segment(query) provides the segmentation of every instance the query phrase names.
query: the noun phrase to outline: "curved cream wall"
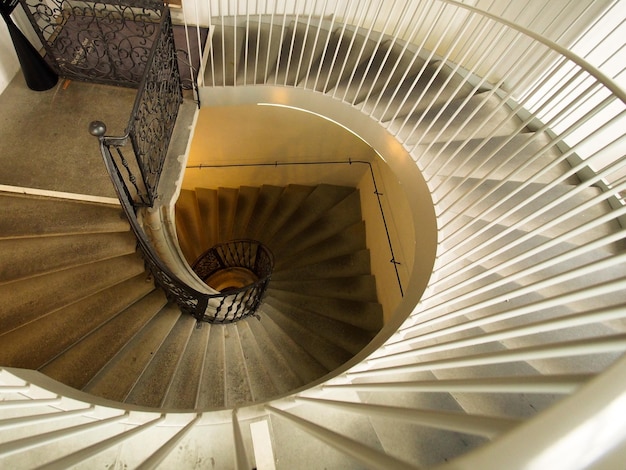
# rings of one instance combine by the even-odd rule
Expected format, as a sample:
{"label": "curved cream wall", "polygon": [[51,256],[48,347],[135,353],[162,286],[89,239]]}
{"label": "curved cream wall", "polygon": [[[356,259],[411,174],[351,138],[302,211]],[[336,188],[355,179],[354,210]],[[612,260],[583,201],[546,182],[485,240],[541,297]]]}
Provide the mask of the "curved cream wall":
{"label": "curved cream wall", "polygon": [[[428,284],[437,249],[437,229],[434,209],[428,188],[416,164],[399,142],[377,123],[356,109],[323,95],[305,90],[262,86],[233,89],[225,88],[201,89],[201,99],[207,110],[206,122],[199,118],[195,128],[187,165],[198,165],[202,159],[204,163],[247,163],[273,161],[277,150],[289,149],[290,161],[301,161],[312,158],[311,153],[315,148],[320,151],[319,158],[323,160],[334,155],[333,161],[340,158],[342,152],[349,151],[351,159],[368,158],[373,164],[394,249],[405,296],[400,298],[398,285],[377,203],[372,196],[370,171],[350,175],[361,190],[362,205],[367,227],[368,245],[372,255],[372,271],[376,275],[379,300],[385,309],[385,318],[390,328],[396,327],[414,308]],[[232,177],[243,184],[285,184],[279,179],[271,179],[257,169]],[[340,184],[350,184],[333,174],[334,180],[326,180],[328,172],[316,175],[312,173],[311,167],[302,167],[306,175],[291,174],[303,178],[287,181],[310,185],[313,181]],[[197,186],[202,181],[197,174],[208,170],[188,170],[182,187]],[[233,113],[228,119],[229,132],[217,137],[217,131],[225,125],[217,120],[225,111]],[[217,180],[223,186],[232,181],[225,170]],[[236,119],[235,113],[248,110],[249,114]],[[257,106],[260,102],[274,106]],[[205,157],[205,151],[216,158]],[[244,158],[239,152],[248,153]],[[241,133],[235,132],[239,126]]]}

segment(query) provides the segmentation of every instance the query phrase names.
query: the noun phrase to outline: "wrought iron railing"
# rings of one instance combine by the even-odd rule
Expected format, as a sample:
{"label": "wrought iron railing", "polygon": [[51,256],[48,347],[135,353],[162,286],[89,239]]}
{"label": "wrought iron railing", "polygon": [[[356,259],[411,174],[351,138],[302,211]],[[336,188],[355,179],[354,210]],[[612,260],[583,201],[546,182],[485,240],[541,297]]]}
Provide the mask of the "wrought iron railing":
{"label": "wrought iron railing", "polygon": [[133,206],[152,206],[157,196],[157,188],[178,113],[182,100],[182,91],[172,34],[172,27],[169,11],[165,10],[162,16],[157,40],[153,45],[153,49],[150,53],[148,64],[141,82],[125,135],[120,137],[107,139],[105,144],[111,148],[110,156],[118,161],[118,165],[125,170],[120,174],[121,180]]}
{"label": "wrought iron railing", "polygon": [[136,214],[136,206],[133,202],[131,192],[128,187],[123,181],[122,169],[113,157],[112,149],[117,149],[128,141],[125,137],[105,137],[106,127],[100,122],[91,122],[90,133],[99,138],[101,150],[106,168],[110,176],[123,209],[126,214],[132,230],[137,238],[139,248],[142,254],[148,269],[154,277],[155,281],[165,292],[169,300],[176,303],[181,309],[199,319],[204,317],[207,309],[209,296],[190,287],[171,271],[163,262],[154,250],[139,221]]}
{"label": "wrought iron railing", "polygon": [[[265,294],[273,270],[274,262],[273,256],[269,249],[259,242],[252,240],[236,240],[212,247],[199,256],[192,266],[193,271],[210,286],[221,291],[225,295],[221,297],[213,296],[220,303],[216,307],[216,314],[211,318],[202,320],[214,323],[223,323],[236,321],[255,314]],[[223,272],[222,282],[227,281],[221,286],[211,284],[211,279]],[[241,279],[252,282],[246,282],[244,286],[238,287]]]}
{"label": "wrought iron railing", "polygon": [[70,79],[124,86],[137,87],[144,76],[148,66],[153,45],[157,41],[164,13],[169,12],[159,0],[103,0],[93,1],[49,0],[43,1],[21,0],[23,6],[46,51],[46,56],[59,75]]}
{"label": "wrought iron railing", "polygon": [[[116,191],[138,241],[138,245],[147,266],[157,283],[165,292],[169,300],[175,303],[184,311],[192,315],[199,321],[224,323],[235,321],[255,313],[265,291],[273,263],[268,263],[272,258],[268,251],[259,248],[258,264],[259,279],[248,286],[226,293],[202,292],[190,286],[173,273],[155,251],[137,218],[137,209],[141,207],[152,207],[158,197],[157,188],[182,100],[182,87],[173,36],[170,14],[168,9],[159,7],[159,18],[158,28],[151,36],[152,40],[125,136],[105,136],[106,130],[104,123],[96,121],[91,124],[91,133],[99,138],[102,155]],[[94,23],[110,24],[108,15],[100,16],[93,11]],[[88,56],[98,51],[85,49],[85,61],[91,60]],[[110,12],[106,6],[103,11]]]}
{"label": "wrought iron railing", "polygon": [[169,301],[177,304],[183,311],[192,315],[199,321],[213,323],[229,323],[254,315],[264,296],[273,268],[273,257],[270,251],[258,242],[247,240],[237,241],[214,247],[199,257],[194,266],[199,276],[204,279],[220,270],[235,267],[244,268],[254,274],[256,280],[248,285],[218,293],[210,293],[198,291],[179,278],[161,259],[152,246],[136,215],[137,206],[133,204],[131,192],[123,180],[123,169],[113,156],[112,149],[117,149],[127,141],[124,137],[105,137],[106,128],[101,122],[92,122],[90,132],[99,139],[102,155],[121,204],[127,216],[132,230],[138,241],[138,246],[148,269],[154,278],[156,284],[164,290]]}

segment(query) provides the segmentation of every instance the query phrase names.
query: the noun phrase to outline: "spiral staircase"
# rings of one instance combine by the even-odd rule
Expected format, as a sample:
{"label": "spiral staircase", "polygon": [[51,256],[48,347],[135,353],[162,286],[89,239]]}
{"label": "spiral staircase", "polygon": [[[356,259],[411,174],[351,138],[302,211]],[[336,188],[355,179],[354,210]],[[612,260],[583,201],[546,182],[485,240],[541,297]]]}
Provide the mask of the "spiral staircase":
{"label": "spiral staircase", "polygon": [[418,166],[431,192],[437,218],[438,242],[432,277],[423,293],[408,292],[385,327],[370,266],[370,255],[359,205],[359,190],[326,184],[181,190],[175,208],[179,249],[189,263],[215,243],[241,238],[257,238],[274,250],[278,265],[259,315],[231,325],[201,325],[168,302],[136,256],[133,238],[119,208],[94,203],[2,193],[0,233],[2,276],[1,386],[0,459],[7,468],[122,468],[415,468],[441,465],[448,468],[543,468],[555,458],[566,468],[615,468],[624,452],[619,440],[599,456],[588,449],[557,448],[554,458],[543,447],[550,434],[569,437],[572,430],[583,429],[576,416],[601,416],[605,405],[619,402],[626,337],[624,329],[624,206],[616,202],[624,191],[623,156],[601,164],[592,177],[586,173],[587,165],[572,158],[578,146],[566,146],[535,114],[529,116],[494,85],[463,73],[444,56],[417,52],[396,38],[323,21],[311,22],[312,14],[274,24],[269,18],[220,18],[212,34],[201,96],[215,98],[234,91],[255,88],[265,97],[277,88],[305,87],[313,107],[350,106],[404,145],[413,168]]}

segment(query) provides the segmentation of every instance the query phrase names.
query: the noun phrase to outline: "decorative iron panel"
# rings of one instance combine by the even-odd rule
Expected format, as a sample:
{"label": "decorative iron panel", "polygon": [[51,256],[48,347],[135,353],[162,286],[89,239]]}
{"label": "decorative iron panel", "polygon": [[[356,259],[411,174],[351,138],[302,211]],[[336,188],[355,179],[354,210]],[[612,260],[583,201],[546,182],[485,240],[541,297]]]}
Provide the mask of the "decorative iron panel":
{"label": "decorative iron panel", "polygon": [[178,113],[179,108],[182,103],[182,88],[178,66],[171,21],[169,10],[165,10],[162,20],[158,39],[152,52],[148,68],[140,86],[129,124],[128,131],[139,167],[142,174],[150,205],[152,205],[157,196],[157,189],[160,176],[165,160]]}
{"label": "decorative iron panel", "polygon": [[77,80],[133,87],[137,87],[145,73],[152,47],[157,37],[164,6],[161,2],[150,0],[133,1],[132,5],[127,2],[111,0],[101,0],[96,2],[69,0],[48,0],[44,1],[20,0],[47,53],[46,57],[50,63],[61,76]]}

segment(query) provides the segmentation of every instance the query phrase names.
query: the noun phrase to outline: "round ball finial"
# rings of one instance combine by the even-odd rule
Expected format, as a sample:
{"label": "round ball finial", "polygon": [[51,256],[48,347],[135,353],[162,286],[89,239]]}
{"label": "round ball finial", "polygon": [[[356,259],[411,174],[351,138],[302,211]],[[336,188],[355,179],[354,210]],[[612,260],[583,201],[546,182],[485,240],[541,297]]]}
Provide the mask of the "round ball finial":
{"label": "round ball finial", "polygon": [[89,125],[89,132],[94,136],[98,137],[102,137],[105,135],[106,131],[106,126],[103,122],[99,121],[92,121]]}

